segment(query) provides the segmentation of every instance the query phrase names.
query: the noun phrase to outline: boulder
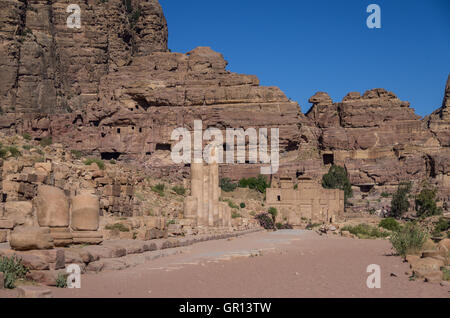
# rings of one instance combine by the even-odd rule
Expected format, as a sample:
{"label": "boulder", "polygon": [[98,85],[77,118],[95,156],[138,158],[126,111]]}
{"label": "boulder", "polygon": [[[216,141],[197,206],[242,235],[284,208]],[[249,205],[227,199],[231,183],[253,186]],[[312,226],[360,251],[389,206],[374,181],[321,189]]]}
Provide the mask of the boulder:
{"label": "boulder", "polygon": [[441,241],[440,241],[438,245],[440,247],[445,247],[449,252],[450,250],[450,239],[445,239]]}
{"label": "boulder", "polygon": [[75,231],[97,231],[99,227],[99,213],[100,209],[99,200],[97,196],[89,194],[83,194],[76,196],[72,199],[71,216],[71,228]]}
{"label": "boulder", "polygon": [[443,272],[439,271],[435,271],[435,272],[428,273],[424,275],[425,281],[431,283],[439,283],[442,281],[443,277]]}
{"label": "boulder", "polygon": [[411,267],[413,271],[415,276],[419,278],[423,278],[428,274],[435,272],[440,272],[441,268],[444,266],[444,262],[442,260],[426,257],[428,258],[424,258],[417,260],[416,260],[411,263]]}
{"label": "boulder", "polygon": [[68,200],[63,190],[51,186],[43,185],[38,187],[38,192],[37,196],[34,200],[38,222],[41,227],[69,227],[69,205]]}
{"label": "boulder", "polygon": [[11,234],[10,243],[11,248],[15,250],[23,251],[30,250],[39,250],[52,249],[54,246],[52,237],[50,235],[50,230],[47,228],[24,228],[22,229],[13,231]]}
{"label": "boulder", "polygon": [[5,203],[4,211],[4,217],[10,220],[14,223],[14,226],[21,225],[34,226],[33,213],[33,207],[31,201],[12,201]]}

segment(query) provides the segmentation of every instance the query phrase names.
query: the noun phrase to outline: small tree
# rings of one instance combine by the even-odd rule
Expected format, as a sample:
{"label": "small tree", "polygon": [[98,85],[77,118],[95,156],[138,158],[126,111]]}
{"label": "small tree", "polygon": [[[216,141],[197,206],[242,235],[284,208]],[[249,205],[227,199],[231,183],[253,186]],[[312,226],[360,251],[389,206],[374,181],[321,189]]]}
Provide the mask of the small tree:
{"label": "small tree", "polygon": [[410,204],[408,200],[408,194],[410,193],[411,189],[411,183],[401,183],[398,187],[397,191],[394,194],[391,203],[391,215],[396,218],[400,218],[405,212],[407,212],[410,207]]}
{"label": "small tree", "polygon": [[322,186],[327,189],[337,189],[344,190],[345,197],[345,201],[347,204],[347,200],[353,196],[353,193],[349,179],[345,168],[339,166],[333,165],[330,169],[328,173],[323,176],[322,181]]}
{"label": "small tree", "polygon": [[270,207],[268,211],[268,212],[272,217],[274,223],[275,223],[277,215],[278,215],[278,212],[276,208]]}
{"label": "small tree", "polygon": [[422,217],[427,217],[442,214],[442,209],[437,207],[436,203],[436,199],[437,189],[430,186],[431,185],[425,184],[419,195],[417,195],[415,200],[416,206],[417,216]]}
{"label": "small tree", "polygon": [[408,223],[397,232],[394,232],[390,239],[393,246],[396,251],[400,256],[405,257],[410,254],[416,254],[420,252],[424,245],[428,237],[426,233],[420,229],[416,224]]}

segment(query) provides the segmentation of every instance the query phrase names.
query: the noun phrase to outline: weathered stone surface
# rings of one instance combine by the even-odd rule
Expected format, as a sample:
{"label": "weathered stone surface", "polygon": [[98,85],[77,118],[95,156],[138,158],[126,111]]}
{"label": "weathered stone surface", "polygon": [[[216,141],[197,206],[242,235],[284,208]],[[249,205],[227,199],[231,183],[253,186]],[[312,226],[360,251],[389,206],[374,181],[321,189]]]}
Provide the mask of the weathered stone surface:
{"label": "weathered stone surface", "polygon": [[12,221],[16,225],[26,225],[30,226],[34,224],[33,215],[33,209],[31,201],[11,201],[5,203],[5,211],[4,215],[7,219]]}
{"label": "weathered stone surface", "polygon": [[24,228],[24,229],[12,231],[11,235],[10,244],[13,249],[21,251],[31,250],[38,249],[36,250],[47,249],[51,249],[54,247],[52,238],[50,235],[50,230],[47,228]]}
{"label": "weathered stone surface", "polygon": [[18,288],[17,286],[18,296],[20,298],[53,298],[51,291],[42,287],[32,286],[19,286]]}
{"label": "weathered stone surface", "polygon": [[[319,92],[309,99],[313,106],[305,117],[297,103],[291,101],[277,87],[261,87],[256,76],[232,73],[226,69],[227,63],[222,55],[207,47],[199,47],[185,54],[169,52],[167,23],[158,0],[135,0],[125,3],[121,0],[111,0],[93,5],[87,2],[79,4],[83,13],[81,30],[66,28],[67,2],[62,0],[50,2],[39,0],[31,2],[9,1],[1,3],[0,29],[0,69],[4,75],[0,80],[0,130],[10,134],[28,132],[37,140],[49,136],[72,149],[110,159],[140,161],[156,176],[187,175],[189,169],[170,160],[171,132],[182,125],[192,131],[194,119],[202,119],[204,128],[215,127],[223,131],[227,128],[280,128],[281,173],[294,177],[304,176],[319,180],[333,162],[346,167],[353,185],[359,187],[373,186],[379,192],[405,181],[419,182],[428,178],[439,190],[439,199],[446,211],[450,205],[450,77],[446,86],[442,107],[423,119],[416,115],[408,102],[400,100],[395,94],[384,89],[373,89],[363,93],[350,93],[340,102],[333,102],[327,93]],[[26,175],[27,181],[18,176],[12,180],[2,180],[2,190],[8,201],[33,198],[36,189],[31,180],[62,186],[69,173],[62,168],[48,162],[35,165],[35,171]],[[123,184],[106,175],[93,164],[83,178],[102,186],[105,196],[101,200],[100,208],[103,212],[129,216],[133,214],[132,186]],[[219,172],[235,180],[259,175],[260,165],[222,165]],[[15,160],[8,160],[2,170],[17,174],[22,170]],[[361,191],[355,191],[355,202],[362,199]]]}
{"label": "weathered stone surface", "polygon": [[87,194],[83,194],[77,196],[72,199],[71,212],[71,228],[76,231],[97,231],[99,227],[99,212],[100,208],[99,201],[98,197],[93,195]]}
{"label": "weathered stone surface", "polygon": [[4,273],[2,272],[0,272],[0,290],[4,289]]}
{"label": "weathered stone surface", "polygon": [[7,242],[8,232],[5,230],[0,230],[0,243],[4,243]]}
{"label": "weathered stone surface", "polygon": [[442,266],[443,267],[444,266],[444,262],[440,260],[433,258],[423,258],[418,260],[417,260],[410,263],[415,276],[420,278],[424,277],[428,274],[435,272],[440,272]]}
{"label": "weathered stone surface", "polygon": [[69,227],[69,205],[68,200],[63,190],[55,187],[43,185],[38,188],[38,192],[37,196],[34,201],[38,222],[41,227]]}

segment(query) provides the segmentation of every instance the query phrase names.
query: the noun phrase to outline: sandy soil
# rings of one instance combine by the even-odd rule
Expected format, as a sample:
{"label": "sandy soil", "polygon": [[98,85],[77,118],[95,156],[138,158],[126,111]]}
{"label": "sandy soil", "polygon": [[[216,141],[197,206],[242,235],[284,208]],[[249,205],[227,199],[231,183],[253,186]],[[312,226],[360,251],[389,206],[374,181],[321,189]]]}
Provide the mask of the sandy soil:
{"label": "sandy soil", "polygon": [[[450,297],[450,291],[448,287],[416,281],[410,281],[405,273],[410,267],[398,257],[391,255],[392,251],[389,242],[381,240],[353,240],[334,236],[322,237],[313,232],[301,231],[280,231],[275,233],[261,232],[230,240],[204,242],[184,249],[183,254],[168,257],[122,271],[106,272],[95,275],[82,275],[82,289],[74,290],[51,288],[55,297],[140,297],[159,298],[164,297],[187,298],[200,297],[251,298],[312,297],[326,298],[333,297],[361,297],[366,298],[377,297]],[[370,289],[365,285],[369,274],[365,271],[370,264],[377,264],[381,266],[382,274],[381,289]],[[0,293],[0,297],[14,296],[14,291]]]}

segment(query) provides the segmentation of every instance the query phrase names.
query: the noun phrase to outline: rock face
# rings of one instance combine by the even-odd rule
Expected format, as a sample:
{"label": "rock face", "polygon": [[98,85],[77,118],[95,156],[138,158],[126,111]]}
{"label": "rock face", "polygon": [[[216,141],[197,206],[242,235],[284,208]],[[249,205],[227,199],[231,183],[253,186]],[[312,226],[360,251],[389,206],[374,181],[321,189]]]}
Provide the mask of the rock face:
{"label": "rock face", "polygon": [[134,56],[144,55],[158,51],[167,51],[167,25],[161,8],[157,0],[132,0],[128,1],[114,0],[102,2],[90,0],[80,3],[81,29],[69,28],[66,21],[70,14],[65,11],[72,2],[65,0],[59,0],[50,2],[42,0],[32,1],[22,1],[12,0],[1,2],[0,7],[1,11],[0,20],[0,69],[3,75],[0,81],[0,106],[4,112],[19,112],[23,113],[42,112],[63,112],[80,110],[84,103],[97,99],[97,93],[101,77],[121,66],[128,64]]}
{"label": "rock face", "polygon": [[[301,176],[319,179],[333,163],[345,166],[359,199],[372,190],[391,192],[400,182],[428,180],[439,187],[439,196],[444,203],[450,201],[450,77],[442,107],[423,120],[414,113],[408,102],[402,101],[394,94],[383,89],[374,89],[363,93],[349,93],[340,103],[333,102],[327,93],[320,92],[309,99],[313,106],[305,117],[297,103],[290,101],[279,88],[259,86],[258,77],[233,73],[226,69],[227,63],[222,55],[207,47],[199,47],[185,54],[169,52],[167,23],[158,0],[110,0],[106,2],[90,0],[81,3],[81,28],[68,28],[67,21],[69,0],[43,1],[10,1],[0,3],[0,70],[3,75],[0,80],[0,131],[9,134],[29,133],[36,141],[48,136],[72,149],[108,160],[133,160],[143,165],[156,176],[190,173],[188,167],[174,165],[170,157],[172,131],[180,126],[193,130],[194,120],[202,120],[204,128],[215,127],[223,131],[227,128],[280,128],[281,174],[296,178]],[[238,179],[259,174],[260,165],[220,165],[220,175]],[[33,198],[36,190],[32,184],[15,179],[3,181],[3,192],[18,193],[18,199]],[[129,204],[129,194],[117,201],[119,185],[103,180],[105,191],[116,206]],[[49,177],[43,166],[37,177],[41,182]]]}

